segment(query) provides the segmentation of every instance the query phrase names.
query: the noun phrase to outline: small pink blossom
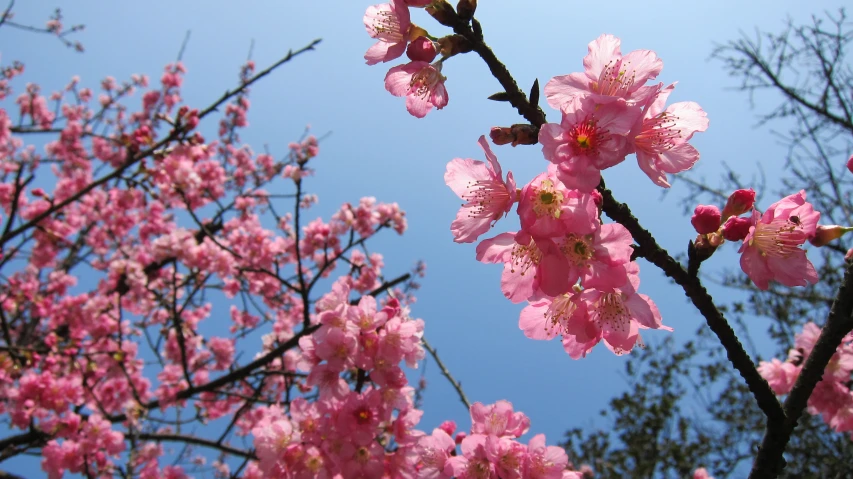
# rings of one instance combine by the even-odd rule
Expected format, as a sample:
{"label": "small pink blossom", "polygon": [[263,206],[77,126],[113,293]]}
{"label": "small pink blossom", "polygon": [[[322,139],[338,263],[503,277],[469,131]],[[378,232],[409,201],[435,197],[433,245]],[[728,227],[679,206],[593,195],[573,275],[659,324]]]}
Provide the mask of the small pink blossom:
{"label": "small pink blossom", "polygon": [[529,440],[525,468],[525,473],[524,477],[531,479],[561,479],[563,476],[563,472],[568,466],[569,460],[565,450],[559,446],[546,446],[546,439],[544,434],[538,434]]}
{"label": "small pink blossom", "polygon": [[632,262],[629,274],[630,281],[623,286],[612,291],[601,291],[594,289],[587,289],[582,292],[579,299],[585,304],[586,315],[573,315],[563,336],[564,347],[573,359],[583,356],[603,339],[607,348],[617,355],[629,353],[639,340],[639,329],[659,329],[672,332],[672,328],[663,325],[661,315],[655,303],[647,296],[636,292],[639,282],[639,267]]}
{"label": "small pink blossom", "polygon": [[770,280],[775,280],[786,286],[804,286],[809,283],[814,284],[818,281],[817,271],[799,246],[815,234],[817,223],[820,217],[811,204],[805,201],[806,195],[804,190],[775,202],[762,216],[754,209],[750,231],[739,251],[742,255],[740,262],[742,268],[759,289],[768,290]]}
{"label": "small pink blossom", "polygon": [[769,362],[761,361],[757,369],[760,374],[768,383],[773,391],[777,395],[783,395],[789,393],[793,385],[799,374],[800,368],[787,361],[783,362],[775,358]]}
{"label": "small pink blossom", "polygon": [[567,187],[578,189],[584,192],[591,192],[599,183],[601,170],[612,167],[624,160],[629,150],[626,137],[641,112],[638,108],[630,108],[623,101],[601,105],[590,98],[572,97],[563,106],[561,124],[546,124],[541,127],[539,134],[539,141],[543,146],[542,150],[544,157],[556,165],[556,175]]}
{"label": "small pink blossom", "polygon": [[852,174],[853,172],[853,155],[851,155],[847,162],[847,168]]}
{"label": "small pink blossom", "polygon": [[472,434],[481,434],[493,436],[503,436],[518,437],[526,433],[530,426],[529,418],[523,412],[514,412],[512,404],[504,400],[499,400],[495,404],[487,405],[477,402],[471,405],[470,411],[472,422],[472,426],[471,430]]}
{"label": "small pink blossom", "polygon": [[649,79],[654,79],[663,68],[663,62],[651,50],[635,50],[622,57],[620,47],[622,41],[613,35],[603,34],[588,45],[589,53],[583,58],[585,72],[554,77],[546,84],[544,91],[549,105],[556,109],[561,109],[565,103],[577,96],[592,95],[597,103],[606,103],[622,99],[632,103],[642,103],[655,93],[655,87],[644,86]]}
{"label": "small pink blossom", "polygon": [[457,214],[456,218],[451,225],[454,241],[462,243],[469,243],[474,241],[491,227],[493,223],[509,211],[516,200],[516,188],[512,173],[508,172],[504,182],[501,167],[484,136],[481,136],[478,142],[486,156],[488,163],[467,159],[455,159],[448,163],[444,178],[447,185],[461,198],[466,201]]}
{"label": "small pink blossom", "polygon": [[415,61],[391,68],[385,78],[385,87],[392,95],[400,97],[405,95],[407,111],[417,118],[423,118],[432,108],[441,109],[448,104],[448,95],[444,83],[446,79],[441,73],[440,64],[434,65],[421,61]]}
{"label": "small pink blossom", "polygon": [[631,133],[630,140],[633,145],[640,168],[656,185],[667,188],[670,184],[667,179],[667,174],[673,174],[688,170],[699,160],[699,152],[688,142],[696,132],[706,131],[709,124],[706,114],[699,105],[693,102],[680,102],[671,105],[664,110],[665,101],[674,88],[675,83],[661,90],[649,103]]}
{"label": "small pink blossom", "polygon": [[377,63],[390,61],[402,55],[406,48],[409,30],[411,25],[408,8],[402,0],[393,0],[388,4],[375,5],[368,7],[363,19],[365,26],[371,38],[375,38],[379,41],[369,48],[364,57],[368,65],[373,65]]}
{"label": "small pink blossom", "polygon": [[528,232],[535,237],[552,237],[570,233],[589,234],[599,226],[598,209],[592,196],[576,190],[571,190],[567,188],[558,180],[553,172],[540,174],[523,188],[519,200],[518,213],[521,221],[522,229]]}
{"label": "small pink blossom", "polygon": [[714,479],[708,472],[705,468],[698,468],[694,471],[693,478],[694,479]]}

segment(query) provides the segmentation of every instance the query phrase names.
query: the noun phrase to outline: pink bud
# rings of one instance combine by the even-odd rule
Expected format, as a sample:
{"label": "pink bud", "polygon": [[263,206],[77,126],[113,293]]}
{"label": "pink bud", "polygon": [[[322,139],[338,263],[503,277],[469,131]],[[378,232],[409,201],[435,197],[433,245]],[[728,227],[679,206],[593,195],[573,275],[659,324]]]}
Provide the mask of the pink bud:
{"label": "pink bud", "polygon": [[447,420],[442,423],[437,427],[442,430],[450,436],[452,436],[455,431],[457,426],[456,426],[455,422],[451,420]]}
{"label": "pink bud", "polygon": [[455,443],[457,444],[461,444],[461,443],[467,436],[468,435],[464,432],[459,432],[455,437]]}
{"label": "pink bud", "polygon": [[847,166],[848,170],[852,173],[853,173],[853,155],[850,155],[852,156],[848,159]]}
{"label": "pink bud", "polygon": [[594,204],[599,208],[601,208],[603,203],[603,197],[600,192],[597,191],[599,190],[592,190],[592,192],[590,192],[590,197],[591,195],[594,202]]}
{"label": "pink bud", "polygon": [[406,5],[413,7],[424,7],[428,5],[433,1],[431,0],[405,0]]}
{"label": "pink bud", "polygon": [[719,229],[721,220],[721,214],[718,207],[711,205],[698,205],[695,209],[691,219],[691,223],[699,234],[708,234],[718,230]]}
{"label": "pink bud", "polygon": [[741,241],[749,234],[749,230],[752,225],[752,221],[750,219],[733,216],[728,218],[722,228],[723,237],[727,240],[732,241]]}
{"label": "pink bud", "polygon": [[752,209],[754,204],[756,195],[754,190],[750,188],[751,189],[741,189],[737,190],[730,195],[722,212],[722,218],[727,218],[730,216],[738,216]]}
{"label": "pink bud", "polygon": [[849,231],[853,230],[851,227],[845,227],[838,225],[818,225],[815,234],[809,241],[812,245],[819,247],[827,245],[830,242],[839,238]]}
{"label": "pink bud", "polygon": [[36,188],[32,189],[32,195],[38,197],[42,197],[46,196],[45,191],[41,188]]}
{"label": "pink bud", "polygon": [[437,54],[437,50],[435,44],[425,36],[420,36],[409,44],[406,50],[407,56],[413,61],[423,61],[429,63],[433,61]]}

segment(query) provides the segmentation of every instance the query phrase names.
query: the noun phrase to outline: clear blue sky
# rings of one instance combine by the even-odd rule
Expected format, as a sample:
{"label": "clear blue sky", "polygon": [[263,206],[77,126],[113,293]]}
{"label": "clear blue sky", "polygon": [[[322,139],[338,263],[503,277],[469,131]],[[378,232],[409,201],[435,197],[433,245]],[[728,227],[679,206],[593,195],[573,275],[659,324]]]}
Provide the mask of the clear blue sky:
{"label": "clear blue sky", "polygon": [[[321,198],[313,213],[327,218],[343,201],[357,202],[364,195],[399,204],[406,210],[410,229],[402,238],[385,233],[370,249],[384,253],[389,276],[406,271],[421,258],[429,267],[413,314],[426,320],[426,335],[473,401],[490,402],[506,398],[532,418],[532,432],[544,432],[555,443],[568,428],[601,425],[596,413],[624,386],[620,373],[624,362],[599,345],[587,359],[573,362],[557,343],[527,340],[516,325],[521,305],[510,304],[499,291],[500,267],[475,262],[473,245],[455,245],[448,228],[461,201],[442,182],[446,163],[454,157],[484,158],[475,141],[491,127],[522,121],[509,105],[485,100],[501,88],[478,57],[463,54],[444,63],[450,103],[421,121],[405,113],[404,100],[390,96],[382,83],[389,65],[365,66],[362,54],[371,44],[361,19],[370,2],[180,1],[119,2],[102,1],[62,2],[66,25],[84,23],[87,29],[77,37],[87,47],[84,54],[73,53],[51,38],[0,29],[0,49],[4,65],[18,58],[26,63],[25,81],[39,82],[48,91],[62,87],[75,74],[94,89],[107,74],[123,80],[133,73],[146,73],[157,80],[164,64],[174,60],[187,30],[193,32],[183,60],[189,70],[183,90],[186,103],[201,108],[233,85],[253,39],[253,57],[260,68],[319,37],[323,39],[316,52],[302,56],[253,88],[248,130],[241,137],[258,152],[266,145],[279,158],[309,122],[318,136],[330,131],[315,165],[319,173],[306,186]],[[588,42],[605,32],[622,38],[624,54],[635,49],[654,49],[665,63],[660,82],[680,81],[670,101],[697,101],[708,113],[711,128],[693,138],[702,155],[695,175],[715,179],[724,161],[749,176],[760,161],[768,172],[782,166],[785,152],[766,128],[758,129],[746,95],[730,88],[736,84],[709,55],[715,44],[737,38],[741,31],[781,31],[786,16],[803,23],[813,13],[839,8],[840,1],[609,2],[595,7],[587,2],[482,0],[477,13],[487,41],[526,90],[536,77],[542,85],[553,76],[580,71]],[[639,171],[633,158],[604,174],[618,200],[628,202],[642,222],[672,254],[681,253],[695,234],[676,203],[687,191],[677,184],[668,198]],[[695,331],[700,319],[687,305],[682,292],[645,263],[641,263],[641,291],[655,299],[667,324],[684,340]],[[430,362],[421,428],[428,431],[445,419],[454,419],[465,430],[469,419],[453,391]],[[505,170],[512,170],[521,185],[547,167],[538,147],[494,148]],[[19,1],[16,8],[18,22],[41,24],[59,2]],[[417,10],[412,20],[439,37],[448,31]],[[499,224],[494,232],[517,230],[513,216]],[[775,96],[758,97],[757,109],[773,107]],[[710,267],[735,259],[729,254],[713,258]],[[644,337],[650,344],[666,332],[647,332]],[[545,109],[551,122],[560,120],[556,112]],[[776,199],[769,193],[760,206],[765,207]],[[721,303],[727,293],[716,291]]]}

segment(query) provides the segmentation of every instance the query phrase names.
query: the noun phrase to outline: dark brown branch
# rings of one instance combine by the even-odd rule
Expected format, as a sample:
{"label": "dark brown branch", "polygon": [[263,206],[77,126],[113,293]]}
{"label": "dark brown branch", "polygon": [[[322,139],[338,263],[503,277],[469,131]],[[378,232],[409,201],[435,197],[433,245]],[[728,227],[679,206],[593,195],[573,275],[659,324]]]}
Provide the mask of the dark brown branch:
{"label": "dark brown branch", "polygon": [[844,336],[853,331],[853,263],[848,262],[843,283],[839,289],[825,325],[795,384],[784,403],[785,421],[768,421],[763,441],[749,477],[752,479],[773,478],[777,477],[785,466],[783,453],[815,387],[822,377],[826,367]]}
{"label": "dark brown branch", "polygon": [[768,384],[758,372],[752,360],[741,344],[732,328],[715,305],[712,298],[696,276],[691,276],[666,250],[659,246],[653,236],[643,228],[631,212],[628,206],[615,200],[611,191],[606,188],[603,179],[597,189],[603,196],[603,211],[609,217],[627,228],[639,246],[639,255],[658,267],[678,284],[703,316],[726,350],[728,359],[742,376],[761,409],[769,421],[784,421],[784,413],[782,408]]}

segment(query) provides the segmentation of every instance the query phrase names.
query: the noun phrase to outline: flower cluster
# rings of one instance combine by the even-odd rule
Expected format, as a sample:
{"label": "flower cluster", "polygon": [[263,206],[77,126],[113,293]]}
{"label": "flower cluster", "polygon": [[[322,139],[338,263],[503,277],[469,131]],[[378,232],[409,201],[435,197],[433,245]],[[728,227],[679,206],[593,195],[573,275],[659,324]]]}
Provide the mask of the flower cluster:
{"label": "flower cluster", "polygon": [[[544,156],[552,164],[542,173],[518,190],[511,172],[504,179],[500,165],[483,136],[479,141],[488,162],[457,158],[447,165],[445,183],[465,202],[450,227],[456,242],[474,242],[516,205],[521,226],[518,231],[500,234],[480,242],[476,249],[478,261],[505,265],[500,284],[504,295],[513,302],[529,302],[520,315],[519,327],[532,339],[551,339],[559,335],[567,352],[574,358],[584,357],[600,341],[618,356],[631,351],[636,344],[642,344],[639,329],[672,329],[664,326],[657,307],[648,296],[638,293],[640,267],[632,260],[633,238],[626,228],[616,223],[608,224],[601,221],[600,171],[623,162],[629,153],[635,153],[642,170],[659,186],[668,187],[667,175],[690,169],[700,155],[688,142],[694,133],[706,130],[709,123],[703,110],[692,101],[665,105],[675,85],[645,85],[662,70],[662,63],[653,52],[644,50],[621,55],[619,39],[605,34],[589,44],[589,53],[584,59],[585,71],[552,78],[544,88],[549,104],[562,112],[562,123],[542,125],[538,135]],[[530,134],[523,128],[493,128],[491,137],[497,144],[516,143],[519,135]]]}
{"label": "flower cluster", "polygon": [[[511,403],[503,400],[491,405],[473,404],[470,409],[472,424],[470,433],[459,432],[452,439],[456,426],[453,422],[445,422],[428,436],[422,436],[418,441],[415,449],[418,460],[418,478],[441,479],[457,478],[462,479],[499,478],[512,479],[582,479],[586,477],[580,472],[571,470],[572,466],[564,449],[546,445],[544,433],[533,436],[526,445],[515,440],[527,432],[530,424],[527,416],[520,412],[514,412]],[[457,452],[457,445],[461,448],[461,453]]]}
{"label": "flower cluster", "polygon": [[385,87],[393,96],[406,97],[406,107],[409,113],[418,118],[423,118],[432,108],[441,109],[448,104],[448,95],[444,85],[446,78],[441,74],[442,60],[432,63],[438,52],[437,44],[427,32],[410,21],[410,7],[423,7],[430,2],[410,0],[392,0],[391,3],[375,5],[368,8],[363,19],[368,35],[378,41],[369,48],[364,57],[368,65],[391,61],[406,53],[411,62],[390,68],[385,78]]}
{"label": "flower cluster", "polygon": [[[853,393],[850,386],[850,379],[853,372],[853,333],[848,333],[839,344],[824,371],[823,375],[808,400],[808,411],[814,415],[819,415],[834,430],[841,433],[848,433],[853,439]],[[777,395],[784,395],[790,393],[806,361],[814,348],[822,329],[814,323],[810,322],[804,325],[802,332],[795,337],[794,347],[788,352],[788,358],[784,361],[775,358],[768,362],[763,360],[757,369]]]}
{"label": "flower cluster", "polygon": [[754,207],[756,193],[751,189],[741,189],[732,193],[722,211],[714,205],[700,205],[696,207],[691,221],[698,234],[695,246],[706,258],[725,241],[743,241],[739,250],[741,254],[740,266],[759,290],[767,290],[771,280],[790,287],[814,284],[818,281],[817,271],[806,256],[806,251],[800,248],[807,240],[814,246],[823,246],[853,229],[849,227],[817,225],[820,215],[806,199],[805,190],[790,195],[772,204],[763,214]]}
{"label": "flower cluster", "polygon": [[543,125],[538,136],[545,158],[552,162],[558,178],[569,187],[589,192],[599,184],[600,171],[620,163],[631,153],[635,153],[641,170],[658,186],[669,187],[667,175],[689,170],[699,159],[699,152],[688,143],[694,133],[707,130],[708,122],[705,112],[695,102],[681,102],[665,107],[667,99],[676,85],[647,85],[648,81],[657,77],[664,65],[651,50],[637,50],[622,56],[619,38],[604,34],[589,44],[589,53],[584,59],[585,71],[552,78],[544,89],[549,105],[562,113],[562,122]]}

